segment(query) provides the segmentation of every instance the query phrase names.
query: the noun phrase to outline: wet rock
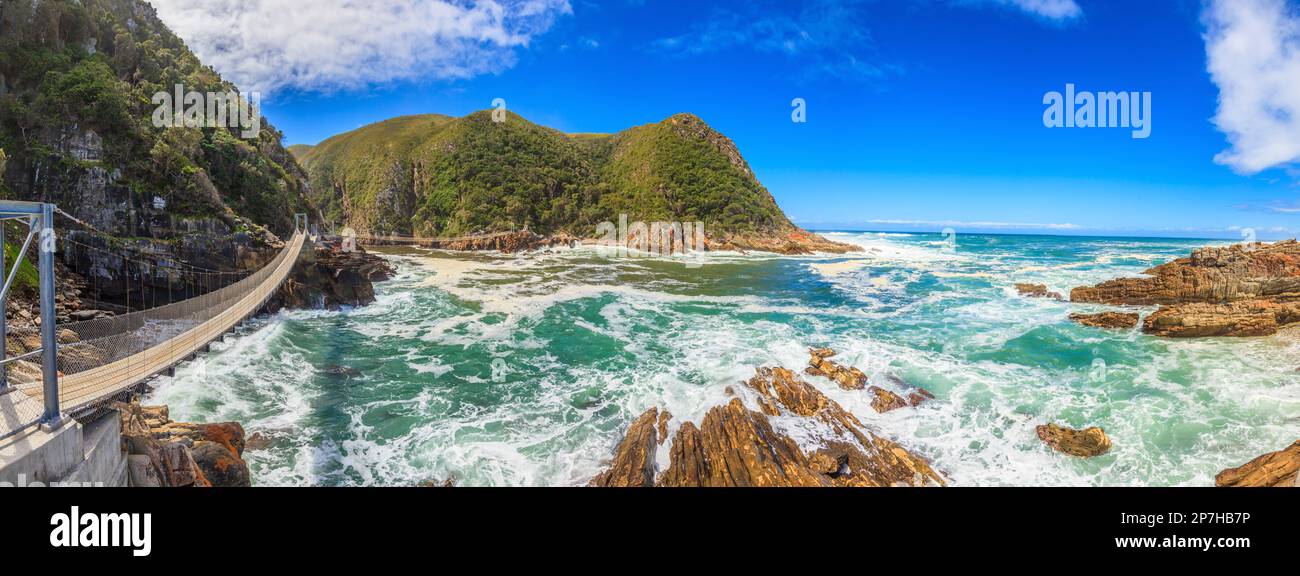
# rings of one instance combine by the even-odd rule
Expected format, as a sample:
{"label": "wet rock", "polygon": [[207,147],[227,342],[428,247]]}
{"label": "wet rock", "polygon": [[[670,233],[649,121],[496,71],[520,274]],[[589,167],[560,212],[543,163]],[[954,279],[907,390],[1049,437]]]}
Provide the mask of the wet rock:
{"label": "wet rock", "polygon": [[313,247],[304,249],[289,278],[268,302],[266,310],[274,312],[282,308],[330,309],[335,310],[345,306],[363,306],[375,302],[374,283],[388,279],[394,272],[392,265],[383,257],[358,249],[350,251],[337,248]]}
{"label": "wet rock", "polygon": [[668,410],[664,410],[659,414],[657,426],[657,434],[658,436],[657,442],[660,446],[667,440],[668,436],[667,424],[672,419],[672,415]]}
{"label": "wet rock", "polygon": [[825,349],[810,349],[810,357],[809,366],[805,369],[805,373],[811,376],[822,376],[832,379],[842,388],[848,390],[859,390],[866,386],[868,379],[865,373],[855,367],[846,367],[828,359],[835,354],[832,350]]}
{"label": "wet rock", "polygon": [[655,425],[658,412],[657,408],[651,408],[635,420],[629,428],[623,440],[616,449],[614,460],[608,469],[591,480],[589,485],[596,487],[652,487],[654,483],[655,450],[658,443]]}
{"label": "wet rock", "polygon": [[1300,487],[1300,439],[1287,448],[1260,456],[1239,467],[1226,469],[1215,476],[1216,487]]}
{"label": "wet rock", "polygon": [[190,450],[187,446],[179,442],[161,444],[158,448],[157,454],[161,462],[163,485],[169,487],[210,487],[211,485],[194,459]]}
{"label": "wet rock", "polygon": [[138,456],[149,460],[148,466],[139,458],[127,469],[133,486],[247,486],[251,485],[251,474],[241,456],[246,445],[244,431],[239,423],[197,424],[171,421],[167,406],[141,406],[138,402],[126,403],[118,402],[113,405],[121,414],[122,423],[121,434],[129,455]]}
{"label": "wet rock", "polygon": [[[682,422],[669,449],[670,465],[659,476],[655,485],[671,487],[721,487],[725,486],[786,487],[945,485],[944,481],[924,459],[867,430],[858,419],[788,369],[762,368],[745,384],[757,394],[760,411],[750,410],[739,397],[709,410],[698,426],[692,422]],[[639,417],[618,449],[613,467],[593,480],[592,485],[608,485],[611,477],[629,477],[633,480],[611,484],[644,486],[646,470],[654,466],[652,455],[643,459],[640,451],[653,449],[646,439],[653,437],[654,410]],[[819,421],[813,428],[827,430],[815,452],[806,454],[793,439],[773,429],[769,416],[791,416]]]}
{"label": "wet rock", "polygon": [[879,413],[884,413],[896,409],[908,407],[910,404],[901,397],[894,393],[876,386],[872,386],[867,390],[875,396],[870,403],[874,410]]}
{"label": "wet rock", "polygon": [[233,452],[226,445],[211,441],[196,442],[191,450],[193,459],[211,485],[215,487],[251,487],[251,476],[247,465]]}
{"label": "wet rock", "polygon": [[417,487],[426,488],[451,488],[455,487],[455,478],[450,477],[443,481],[439,481],[435,479],[427,480],[421,482],[417,484]]}
{"label": "wet rock", "polygon": [[914,407],[917,406],[926,401],[935,399],[935,396],[930,392],[924,388],[917,387],[915,390],[909,393],[907,398],[910,405]]}
{"label": "wet rock", "polygon": [[1056,300],[1063,300],[1062,294],[1055,292],[1050,292],[1045,284],[1039,284],[1018,283],[1014,286],[1021,296],[1036,298],[1050,298]]}
{"label": "wet rock", "polygon": [[812,487],[833,485],[831,479],[815,471],[793,440],[774,431],[765,415],[748,410],[738,397],[723,406],[715,407],[707,413],[698,429],[691,423],[684,423],[674,441],[671,452],[671,463],[660,479],[660,486],[681,487]]}
{"label": "wet rock", "polygon": [[1155,335],[1173,337],[1232,336],[1239,337],[1270,335],[1287,325],[1300,322],[1300,243],[1289,240],[1272,244],[1259,243],[1196,249],[1189,258],[1181,258],[1146,271],[1147,277],[1115,279],[1090,287],[1075,288],[1070,294],[1073,301],[1118,305],[1161,305],[1160,309],[1146,318],[1142,330]]}
{"label": "wet rock", "polygon": [[1165,306],[1148,316],[1143,327],[1144,332],[1159,336],[1178,338],[1203,337],[1241,337],[1264,336],[1275,334],[1281,326],[1300,320],[1300,301],[1286,303],[1267,300],[1249,300],[1224,304],[1193,303]]}
{"label": "wet rock", "polygon": [[1130,329],[1136,327],[1139,322],[1139,313],[1102,312],[1094,314],[1072,313],[1069,319],[1082,325],[1091,327],[1113,329]]}
{"label": "wet rock", "polygon": [[1111,442],[1101,427],[1092,427],[1080,430],[1063,427],[1053,424],[1047,424],[1036,427],[1037,435],[1052,448],[1066,454],[1082,457],[1089,457],[1103,455],[1111,449]]}

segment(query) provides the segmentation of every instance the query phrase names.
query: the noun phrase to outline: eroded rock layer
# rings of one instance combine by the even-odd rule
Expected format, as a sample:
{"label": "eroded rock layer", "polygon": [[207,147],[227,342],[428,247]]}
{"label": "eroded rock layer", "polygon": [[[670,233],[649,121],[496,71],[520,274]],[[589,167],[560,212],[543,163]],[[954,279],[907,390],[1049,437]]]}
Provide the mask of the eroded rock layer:
{"label": "eroded rock layer", "polygon": [[[745,384],[756,396],[757,410],[751,410],[739,396],[709,410],[699,424],[685,422],[678,428],[669,449],[670,465],[653,480],[653,485],[667,487],[799,487],[929,485],[947,485],[944,479],[925,459],[872,432],[853,415],[791,371],[781,368],[762,368]],[[657,409],[648,410],[632,423],[609,468],[592,480],[591,485],[608,487],[649,486],[654,475]],[[817,449],[807,452],[773,422],[773,418],[801,418],[816,421],[814,427],[826,430]]]}
{"label": "eroded rock layer", "polygon": [[1078,287],[1071,292],[1071,301],[1121,305],[1160,305],[1160,309],[1147,317],[1143,324],[1143,332],[1171,337],[1236,336],[1261,336],[1275,334],[1281,327],[1300,322],[1300,243],[1292,240],[1273,244],[1254,244],[1202,248],[1194,251],[1190,257],[1176,260],[1148,270],[1148,277],[1111,280],[1092,287]]}

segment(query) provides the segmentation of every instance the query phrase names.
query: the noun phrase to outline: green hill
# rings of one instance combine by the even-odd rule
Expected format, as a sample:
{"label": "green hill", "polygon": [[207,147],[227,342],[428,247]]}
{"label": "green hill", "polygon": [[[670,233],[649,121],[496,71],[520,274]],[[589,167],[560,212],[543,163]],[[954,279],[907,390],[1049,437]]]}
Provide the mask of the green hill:
{"label": "green hill", "polygon": [[437,115],[397,117],[328,139],[298,156],[307,171],[315,203],[321,207],[326,220],[361,232],[438,237],[525,228],[544,233],[567,233],[580,237],[592,237],[600,221],[617,222],[622,213],[631,221],[701,221],[714,245],[786,250],[844,248],[797,229],[785,216],[731,141],[694,116],[681,113],[658,123],[635,127],[617,134],[567,134],[532,123],[510,112],[503,123],[493,122],[490,110],[459,118]]}

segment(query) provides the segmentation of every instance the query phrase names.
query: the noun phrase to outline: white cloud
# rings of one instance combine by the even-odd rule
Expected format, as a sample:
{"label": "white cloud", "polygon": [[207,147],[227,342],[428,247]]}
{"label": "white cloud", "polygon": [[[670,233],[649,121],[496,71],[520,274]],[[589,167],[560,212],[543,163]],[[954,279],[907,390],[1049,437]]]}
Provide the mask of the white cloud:
{"label": "white cloud", "polygon": [[1218,110],[1213,122],[1226,134],[1231,147],[1216,156],[1216,161],[1244,174],[1253,174],[1274,167],[1288,168],[1300,162],[1300,16],[1283,0],[1210,0],[1204,15],[1209,72],[1220,92]]}
{"label": "white cloud", "polygon": [[1001,3],[1014,6],[1026,12],[1042,17],[1054,20],[1069,20],[1082,15],[1082,10],[1074,0],[997,0]]}
{"label": "white cloud", "polygon": [[400,80],[465,78],[499,71],[514,65],[516,49],[528,46],[533,37],[546,31],[558,16],[572,13],[567,0],[370,0],[364,3],[353,0],[151,0],[162,20],[177,33],[202,60],[245,90],[272,92],[283,89],[326,91],[358,88]]}

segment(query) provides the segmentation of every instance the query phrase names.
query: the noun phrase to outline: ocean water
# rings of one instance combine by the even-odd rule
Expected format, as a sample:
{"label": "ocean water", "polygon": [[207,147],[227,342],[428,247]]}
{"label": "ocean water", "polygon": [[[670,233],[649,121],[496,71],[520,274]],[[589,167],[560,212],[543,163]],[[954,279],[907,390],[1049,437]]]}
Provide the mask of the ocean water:
{"label": "ocean water", "polygon": [[[1185,254],[1206,241],[979,235],[828,233],[831,239],[862,245],[866,252],[844,256],[710,255],[698,267],[680,259],[624,256],[583,248],[518,256],[457,254],[416,250],[390,254],[400,272],[379,286],[377,304],[347,311],[289,311],[253,320],[227,341],[162,380],[148,402],[168,404],[178,421],[238,421],[271,441],[268,448],[246,453],[257,485],[408,485],[453,477],[459,485],[582,485],[607,463],[628,422],[650,407],[667,408],[674,416],[670,431],[726,400],[725,388],[746,379],[760,366],[804,367],[809,346],[832,346],[840,361],[861,368],[876,382],[895,378],[934,392],[936,402],[876,415],[864,391],[842,391],[825,379],[808,379],[878,432],[929,458],[956,485],[1212,485],[1215,472],[1292,443],[1300,432],[1300,342],[1294,333],[1256,339],[1170,340],[1074,325],[1067,314],[1107,308],[1018,297],[1015,282],[1043,283],[1065,295],[1073,287],[1140,273],[1151,266]],[[1115,447],[1108,455],[1084,460],[1053,453],[1037,439],[1033,427],[1043,422],[1105,427]],[[802,444],[818,441],[786,427]],[[658,458],[666,466],[667,443]]]}

